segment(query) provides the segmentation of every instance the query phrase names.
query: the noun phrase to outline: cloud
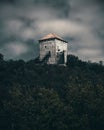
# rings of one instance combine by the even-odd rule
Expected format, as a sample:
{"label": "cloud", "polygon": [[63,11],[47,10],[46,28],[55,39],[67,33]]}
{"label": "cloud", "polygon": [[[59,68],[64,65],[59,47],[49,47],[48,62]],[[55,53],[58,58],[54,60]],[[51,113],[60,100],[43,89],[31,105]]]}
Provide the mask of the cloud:
{"label": "cloud", "polygon": [[[45,35],[52,32],[57,34],[63,37],[64,39],[69,41],[69,54],[72,53],[77,55],[85,60],[93,60],[97,61],[99,60],[103,60],[104,54],[104,43],[103,45],[104,37],[104,31],[103,5],[104,5],[102,1],[94,0],[63,0],[58,0],[54,1],[50,0],[16,0],[4,0],[1,5],[0,8],[0,29],[1,27],[0,36],[1,34],[0,43],[0,47],[2,47],[1,51],[2,50],[3,54],[7,56],[7,58],[11,57],[16,58],[16,57],[26,59],[31,59],[31,55],[35,57],[37,54],[37,44],[30,43],[30,39],[38,41],[37,40],[39,39]],[[15,50],[14,53],[9,52],[10,48],[12,48],[12,50]],[[14,49],[18,48],[17,51]],[[28,48],[27,51],[24,49]],[[19,51],[18,49],[20,49],[20,53]],[[17,42],[18,44],[15,43]],[[26,47],[21,47],[24,46]]]}
{"label": "cloud", "polygon": [[[4,51],[8,59],[9,58],[16,58],[21,55],[28,52],[29,50],[27,46],[22,43],[18,42],[12,42],[14,43],[11,42],[7,44],[1,49],[0,48],[0,52],[4,53]],[[9,56],[9,57],[8,58],[8,56]]]}
{"label": "cloud", "polygon": [[77,54],[80,55],[80,56],[83,60],[88,59],[86,60],[91,60],[92,62],[96,62],[101,60],[101,58],[103,62],[104,58],[102,55],[102,54],[101,50],[97,49],[80,49],[82,50],[78,50]]}
{"label": "cloud", "polygon": [[22,27],[23,27],[23,22],[17,19],[11,19],[7,21],[4,21],[4,25],[5,27],[4,28],[5,34],[10,35],[19,35]]}
{"label": "cloud", "polygon": [[97,49],[81,49],[77,51],[77,53],[83,56],[87,56],[88,58],[91,57],[100,56],[101,54],[101,50]]}
{"label": "cloud", "polygon": [[[77,55],[80,55],[81,58],[83,54],[82,55],[78,53],[79,52],[82,50],[83,53],[83,50],[90,49],[90,51],[89,55],[87,52],[84,56],[86,57],[84,59],[94,60],[98,61],[98,59],[103,60],[104,60],[104,46],[103,42],[104,38],[103,32],[104,28],[104,20],[103,16],[104,10],[102,10],[102,7],[104,7],[104,3],[102,4],[96,0],[97,1],[92,0],[84,1],[85,0],[81,0],[75,1],[77,0],[71,0],[70,2],[71,8],[69,18],[70,19],[79,23],[85,27],[85,29],[82,33],[79,33],[79,39],[78,39],[75,41],[72,42],[77,45],[78,42],[80,46],[77,48]],[[101,54],[101,56],[99,55],[97,50],[100,50]],[[95,54],[92,58],[92,53],[94,53],[96,53]],[[91,50],[93,52],[91,53]]]}
{"label": "cloud", "polygon": [[65,37],[66,36],[73,35],[71,36],[78,34],[78,33],[83,31],[84,29],[82,25],[78,24],[77,23],[72,21],[68,19],[59,19],[55,18],[55,19],[44,21],[40,21],[36,24],[38,28],[42,30],[42,32],[46,31],[47,32],[51,31],[59,34]]}

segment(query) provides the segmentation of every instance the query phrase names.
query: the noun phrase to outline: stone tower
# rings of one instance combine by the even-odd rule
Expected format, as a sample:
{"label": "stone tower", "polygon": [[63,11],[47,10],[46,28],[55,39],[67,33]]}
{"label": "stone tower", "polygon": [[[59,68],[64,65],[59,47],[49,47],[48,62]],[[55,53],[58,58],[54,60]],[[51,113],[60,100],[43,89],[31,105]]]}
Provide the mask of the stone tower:
{"label": "stone tower", "polygon": [[40,57],[39,55],[40,62],[50,64],[66,64],[67,60],[67,52],[68,52],[67,50],[68,42],[67,42],[60,37],[55,34],[48,34],[48,35],[39,40],[40,50]]}

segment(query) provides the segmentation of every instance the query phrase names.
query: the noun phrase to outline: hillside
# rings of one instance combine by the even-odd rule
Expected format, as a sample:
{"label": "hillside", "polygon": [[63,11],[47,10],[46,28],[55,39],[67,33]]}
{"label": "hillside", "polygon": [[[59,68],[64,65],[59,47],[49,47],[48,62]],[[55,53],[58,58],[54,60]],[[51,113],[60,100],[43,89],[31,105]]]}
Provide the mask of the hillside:
{"label": "hillside", "polygon": [[2,54],[0,56],[0,114],[0,130],[103,130],[104,128],[104,66],[101,64],[86,62],[81,61],[77,57],[70,55],[68,57],[68,61],[67,66],[47,65],[43,65],[37,64],[37,60],[33,60],[26,62],[22,60],[15,61],[11,60],[7,61],[3,60]]}

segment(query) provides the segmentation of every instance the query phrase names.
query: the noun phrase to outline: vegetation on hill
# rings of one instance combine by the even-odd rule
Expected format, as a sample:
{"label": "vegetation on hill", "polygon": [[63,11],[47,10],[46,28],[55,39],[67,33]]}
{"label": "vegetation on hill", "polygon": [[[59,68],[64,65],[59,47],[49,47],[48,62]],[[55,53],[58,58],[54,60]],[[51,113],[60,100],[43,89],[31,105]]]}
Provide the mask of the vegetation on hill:
{"label": "vegetation on hill", "polygon": [[43,65],[37,64],[35,60],[33,60],[26,62],[22,60],[14,61],[13,60],[5,61],[2,54],[0,54],[0,130],[104,130],[104,66],[100,63],[101,64],[96,63],[84,62],[78,59],[79,58],[72,55],[68,55],[68,61],[67,66],[47,65]]}

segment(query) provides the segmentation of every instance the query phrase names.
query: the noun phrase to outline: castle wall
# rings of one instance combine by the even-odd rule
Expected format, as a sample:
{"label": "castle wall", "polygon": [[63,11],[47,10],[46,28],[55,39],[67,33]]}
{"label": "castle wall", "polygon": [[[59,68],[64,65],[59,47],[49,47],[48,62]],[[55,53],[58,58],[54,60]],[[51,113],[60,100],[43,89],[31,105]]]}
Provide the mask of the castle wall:
{"label": "castle wall", "polygon": [[52,56],[50,56],[47,64],[56,64],[56,51],[55,44],[55,40],[46,40],[48,41],[44,41],[40,42],[40,60],[42,60],[49,51],[51,55]]}
{"label": "castle wall", "polygon": [[60,61],[64,61],[60,63],[63,64],[67,62],[67,43],[63,41],[56,39],[50,39],[52,40],[47,39],[49,40],[40,41],[40,62],[47,54],[48,53],[50,52],[50,56],[48,60],[47,64],[57,64],[59,60],[59,58],[61,58],[62,56],[63,60],[60,59]]}
{"label": "castle wall", "polygon": [[67,53],[68,46],[66,42],[55,39],[56,53],[59,53],[64,52],[64,61],[66,64],[67,60],[67,55],[68,51]]}

